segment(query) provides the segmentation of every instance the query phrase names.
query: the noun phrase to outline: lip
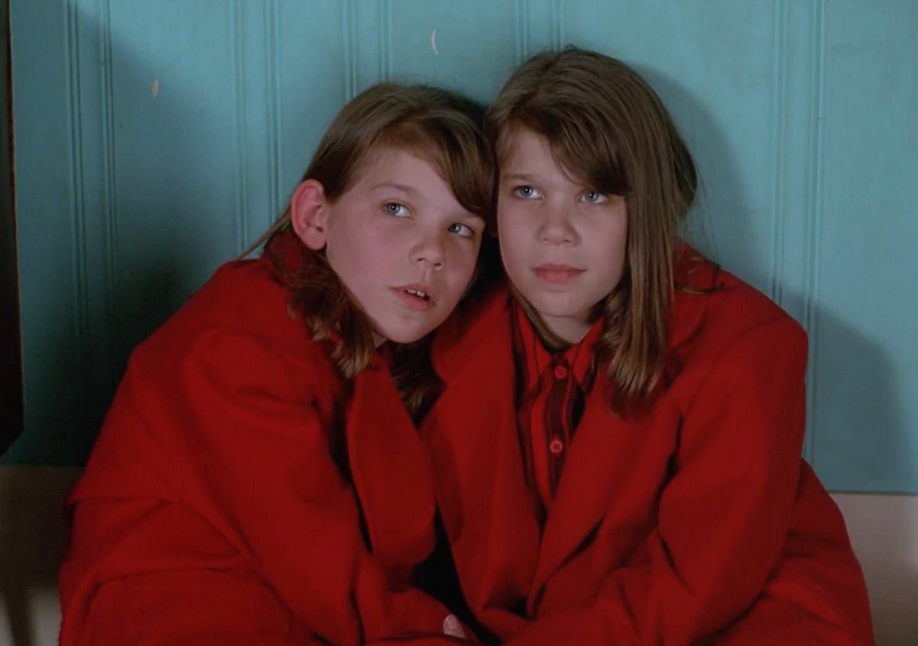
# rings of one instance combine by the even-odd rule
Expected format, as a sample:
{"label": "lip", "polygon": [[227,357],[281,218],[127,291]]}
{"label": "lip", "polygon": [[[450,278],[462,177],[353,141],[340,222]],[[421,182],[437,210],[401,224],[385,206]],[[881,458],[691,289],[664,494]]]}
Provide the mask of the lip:
{"label": "lip", "polygon": [[[432,308],[436,302],[431,289],[428,285],[421,283],[413,283],[390,288],[391,290],[402,304],[415,311],[426,311]],[[409,293],[408,289],[423,292],[429,297],[424,299]]]}
{"label": "lip", "polygon": [[565,284],[571,281],[585,271],[584,269],[566,265],[547,263],[533,268],[533,271],[539,279],[552,284]]}

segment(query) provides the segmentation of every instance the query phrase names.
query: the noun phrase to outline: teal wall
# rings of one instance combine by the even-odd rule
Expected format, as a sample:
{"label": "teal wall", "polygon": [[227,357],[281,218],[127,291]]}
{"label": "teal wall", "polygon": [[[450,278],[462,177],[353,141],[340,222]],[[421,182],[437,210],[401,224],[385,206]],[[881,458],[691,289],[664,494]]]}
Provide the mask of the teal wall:
{"label": "teal wall", "polygon": [[573,43],[620,56],[643,72],[667,102],[698,160],[705,188],[687,233],[720,262],[767,293],[807,327],[811,342],[807,455],[829,487],[836,490],[918,492],[918,306],[912,282],[918,273],[918,81],[918,3],[913,0],[464,0],[11,0],[16,182],[25,367],[26,431],[4,457],[5,462],[72,464],[84,461],[129,352],[222,263],[237,254],[277,217],[327,123],[346,100],[374,81],[388,78],[444,84],[487,102],[516,64],[535,51]]}

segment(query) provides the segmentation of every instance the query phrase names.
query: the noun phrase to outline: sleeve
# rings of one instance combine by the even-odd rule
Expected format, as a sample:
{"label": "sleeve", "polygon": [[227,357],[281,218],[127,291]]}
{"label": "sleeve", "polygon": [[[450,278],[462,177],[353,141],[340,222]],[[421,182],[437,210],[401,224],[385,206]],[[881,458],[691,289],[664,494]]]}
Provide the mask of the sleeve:
{"label": "sleeve", "polygon": [[768,646],[774,644],[804,643],[814,646],[873,646],[874,638],[866,584],[860,567],[849,540],[841,512],[820,483],[808,465],[804,462],[791,527],[777,567],[770,577],[762,593],[747,613],[721,633],[712,643],[716,646]]}
{"label": "sleeve", "polygon": [[[785,318],[748,331],[717,360],[684,413],[679,444],[673,460],[673,474],[659,495],[658,524],[625,564],[609,573],[591,605],[541,616],[508,645],[529,646],[558,643],[686,646],[707,638],[735,622],[757,599],[777,565],[788,537],[801,463],[800,455],[805,422],[805,371],[807,350],[805,333],[791,319]],[[791,604],[773,608],[771,618],[783,613],[804,621],[800,635],[826,621]],[[805,571],[786,573],[806,588]],[[827,555],[816,547],[810,558],[818,560]],[[852,639],[835,643],[859,643]]]}
{"label": "sleeve", "polygon": [[259,567],[284,602],[318,634],[334,643],[360,643],[411,632],[442,633],[442,621],[450,612],[422,591],[390,580],[390,575],[368,551],[361,530],[360,512],[354,490],[343,478],[338,463],[332,458],[334,429],[320,419],[305,379],[316,378],[303,369],[301,357],[289,357],[252,336],[221,330],[202,335],[184,370],[189,418],[194,420],[196,445],[188,450],[193,460],[183,485],[188,500],[202,509],[216,511],[214,522],[225,524],[225,530]]}
{"label": "sleeve", "polygon": [[[220,329],[204,332],[179,362],[178,371],[142,359],[123,395],[131,403],[117,402],[109,418],[123,419],[125,406],[135,409],[144,422],[125,434],[124,423],[101,439],[106,464],[134,464],[133,471],[158,460],[147,453],[168,454],[178,473],[178,505],[151,503],[151,509],[138,512],[140,501],[128,500],[139,521],[126,523],[112,554],[100,555],[92,529],[113,527],[116,501],[97,497],[77,502],[73,530],[83,534],[69,567],[73,572],[95,570],[90,577],[74,574],[61,579],[104,582],[91,591],[84,583],[71,583],[65,611],[84,606],[87,619],[85,634],[108,629],[128,630],[133,637],[110,642],[133,644],[281,644],[276,625],[301,625],[299,635],[315,635],[322,643],[361,644],[423,635],[439,644],[448,609],[385,568],[370,553],[363,538],[358,501],[335,460],[329,417],[320,415],[309,380],[323,378],[304,371],[304,357],[293,356],[252,335]],[[170,376],[166,394],[139,386],[137,380],[161,381]],[[104,508],[97,522],[90,519],[96,502]],[[112,530],[95,536],[111,542]],[[419,644],[419,636],[405,641]]]}

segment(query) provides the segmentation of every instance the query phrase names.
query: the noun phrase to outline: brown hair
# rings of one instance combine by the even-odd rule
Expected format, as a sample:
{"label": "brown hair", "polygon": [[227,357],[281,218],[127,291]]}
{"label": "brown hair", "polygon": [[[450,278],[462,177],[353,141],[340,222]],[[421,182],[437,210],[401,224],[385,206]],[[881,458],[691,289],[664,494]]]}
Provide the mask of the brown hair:
{"label": "brown hair", "polygon": [[[626,197],[628,230],[624,273],[618,285],[598,307],[604,318],[604,330],[594,352],[595,366],[606,366],[613,386],[613,404],[624,404],[649,398],[660,380],[667,343],[667,320],[674,287],[673,266],[680,226],[694,198],[698,179],[692,157],[659,97],[642,77],[621,61],[601,54],[572,47],[557,53],[541,53],[529,59],[515,71],[486,115],[485,129],[496,148],[499,163],[509,158],[513,132],[524,128],[547,138],[558,165],[602,192]],[[558,348],[567,344],[549,330],[532,307],[521,298],[520,302],[547,344]]]}
{"label": "brown hair", "polygon": [[[312,179],[322,184],[326,198],[333,203],[351,188],[377,151],[389,148],[408,150],[430,162],[448,184],[457,201],[467,210],[484,218],[489,227],[493,219],[494,162],[490,147],[481,130],[482,108],[452,92],[430,86],[381,83],[368,88],[345,105],[326,131],[301,181]],[[315,339],[326,339],[332,332],[342,338],[333,351],[333,358],[341,374],[349,380],[366,368],[374,351],[372,325],[352,300],[344,286],[327,261],[324,250],[315,252],[303,245],[301,269],[291,279],[294,291],[291,308],[302,313]],[[392,373],[406,406],[414,414],[420,414],[440,385],[431,367],[426,338],[409,345],[392,344]],[[292,229],[289,204],[281,217],[249,250],[265,244],[265,253],[282,272],[287,265],[271,244]]]}

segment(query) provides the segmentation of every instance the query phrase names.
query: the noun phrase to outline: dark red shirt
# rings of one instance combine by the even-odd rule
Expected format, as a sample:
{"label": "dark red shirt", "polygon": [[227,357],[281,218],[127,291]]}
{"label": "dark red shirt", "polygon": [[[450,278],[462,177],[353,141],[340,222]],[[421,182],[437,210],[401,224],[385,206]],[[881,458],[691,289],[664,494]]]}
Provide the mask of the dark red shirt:
{"label": "dark red shirt", "polygon": [[592,349],[602,330],[602,321],[597,321],[581,341],[561,351],[553,352],[546,349],[522,308],[516,302],[513,307],[514,353],[517,365],[517,420],[527,482],[537,498],[540,518],[543,522],[553,502],[568,450],[583,410],[584,392],[589,390],[593,375]]}

